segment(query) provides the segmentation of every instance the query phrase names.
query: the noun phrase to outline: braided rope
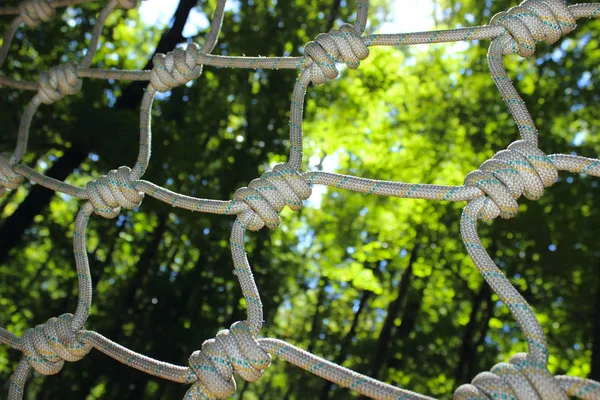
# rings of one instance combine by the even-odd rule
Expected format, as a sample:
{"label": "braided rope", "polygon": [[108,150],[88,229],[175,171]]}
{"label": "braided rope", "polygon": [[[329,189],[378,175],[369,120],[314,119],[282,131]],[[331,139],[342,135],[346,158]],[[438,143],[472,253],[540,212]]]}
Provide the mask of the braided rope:
{"label": "braided rope", "polygon": [[195,42],[188,45],[186,50],[178,48],[166,55],[162,54],[158,54],[153,57],[154,68],[151,72],[150,81],[153,86],[160,92],[167,92],[173,88],[187,83],[198,78],[201,74],[202,70],[202,66],[197,64],[197,59],[200,48]]}
{"label": "braided rope", "polygon": [[545,188],[555,183],[558,178],[558,170],[547,156],[533,144],[524,140],[512,143],[505,151],[499,152],[490,160],[483,163],[479,170],[469,173],[465,179],[465,185],[471,185],[479,188],[489,197],[482,211],[482,218],[488,220],[494,219],[498,216],[505,218],[512,218],[517,215],[518,207],[517,199],[524,194],[529,200],[537,200],[542,197]]}
{"label": "braided rope", "polygon": [[553,377],[547,370],[545,365],[533,361],[529,355],[521,353],[512,357],[509,363],[500,363],[495,365],[490,372],[484,372],[479,374],[473,379],[472,384],[463,385],[457,389],[454,396],[454,400],[486,400],[499,397],[503,398],[536,399],[559,399],[566,400],[570,397],[575,397],[586,400],[597,400],[600,389],[600,383],[587,379],[563,376]]}
{"label": "braided rope", "polygon": [[30,28],[34,28],[42,22],[46,22],[53,18],[56,13],[54,8],[53,8],[48,0],[28,0],[19,4],[19,14],[24,23]]}
{"label": "braided rope", "polygon": [[107,175],[88,182],[86,186],[87,195],[96,213],[106,218],[114,218],[119,215],[122,207],[128,209],[133,209],[140,206],[144,196],[133,188],[131,181],[131,169],[124,166],[116,170],[112,170]]}
{"label": "braided rope", "polygon": [[309,199],[312,189],[299,172],[285,164],[276,165],[272,172],[266,172],[259,178],[254,180],[246,187],[238,189],[234,196],[235,200],[244,202],[249,208],[243,211],[239,215],[240,222],[249,230],[258,231],[265,225],[270,229],[278,228],[280,221],[279,214],[286,204],[292,210],[297,211],[301,209],[303,200]]}
{"label": "braided rope", "polygon": [[506,29],[503,46],[505,54],[516,53],[525,58],[529,57],[535,53],[536,43],[542,41],[552,44],[557,42],[562,36],[569,33],[576,28],[576,20],[573,14],[561,0],[527,0],[520,5],[495,15],[490,22],[491,25],[501,25]]}
{"label": "braided rope", "polygon": [[77,74],[77,65],[73,62],[68,62],[68,63],[52,68],[47,72],[41,72],[39,80],[38,96],[43,104],[51,104],[61,99],[66,95],[72,95],[78,93],[81,89],[82,85],[82,81]]}
{"label": "braided rope", "polygon": [[[560,170],[600,177],[600,160],[562,154],[546,156],[538,146],[538,133],[532,118],[504,69],[502,55],[516,53],[525,58],[534,54],[536,42],[553,43],[576,27],[575,19],[600,17],[600,3],[568,5],[559,0],[528,0],[493,17],[489,26],[431,32],[361,36],[367,23],[368,0],[359,0],[355,25],[344,24],[338,29],[319,35],[305,46],[303,57],[237,57],[212,55],[223,20],[225,0],[219,0],[203,49],[195,44],[155,57],[152,71],[101,70],[90,67],[104,23],[113,8],[131,9],[137,4],[137,0],[110,0],[100,12],[93,30],[89,51],[79,65],[71,61],[42,73],[38,82],[17,81],[0,74],[0,85],[36,91],[22,117],[14,153],[0,153],[0,196],[8,189],[16,189],[26,179],[58,192],[65,193],[86,201],[78,213],[73,236],[74,252],[79,284],[79,300],[75,314],[65,314],[27,331],[20,338],[0,327],[0,342],[25,354],[11,378],[8,400],[22,399],[28,374],[32,368],[43,374],[58,374],[65,360],[74,362],[84,357],[92,347],[123,363],[157,377],[191,385],[185,397],[190,399],[227,398],[235,393],[234,371],[247,381],[256,381],[270,364],[272,354],[308,371],[373,399],[430,399],[424,396],[377,381],[322,359],[277,339],[257,339],[263,323],[262,303],[245,251],[244,238],[246,230],[275,229],[280,223],[279,214],[285,206],[298,211],[311,193],[311,185],[318,184],[364,193],[395,197],[467,202],[461,221],[461,234],[468,253],[484,278],[507,306],[524,332],[530,353],[516,355],[507,363],[501,363],[476,377],[471,384],[458,387],[455,399],[492,399],[496,398],[565,399],[570,396],[586,399],[600,399],[600,383],[579,378],[562,376],[553,377],[547,369],[548,349],[544,332],[528,304],[497,267],[482,246],[477,230],[477,219],[514,218],[517,214],[520,195],[536,201],[557,179]],[[338,76],[336,62],[355,69],[369,54],[368,46],[432,43],[493,38],[488,55],[491,74],[521,133],[521,138],[468,174],[463,186],[425,185],[376,180],[322,172],[302,171],[303,105],[308,84],[321,84]],[[220,332],[190,356],[188,368],[166,363],[133,352],[93,331],[82,329],[91,309],[92,289],[85,239],[88,221],[93,212],[109,219],[116,217],[122,208],[133,209],[140,206],[145,194],[177,207],[194,211],[236,216],[230,239],[234,269],[247,305],[248,319]],[[277,166],[237,191],[231,201],[201,199],[173,192],[141,179],[150,161],[151,129],[150,113],[156,92],[166,92],[200,77],[203,65],[239,68],[288,68],[301,70],[293,90],[290,114],[290,153],[288,162]],[[115,79],[149,81],[141,103],[139,153],[134,168],[122,166],[80,188],[45,176],[19,163],[26,151],[32,117],[41,103],[49,104],[80,91],[83,78]],[[26,0],[17,7],[0,7],[0,15],[17,15],[6,31],[0,53],[0,68],[20,23],[33,27],[56,16],[55,8],[85,2],[89,0]]]}
{"label": "braided rope", "polygon": [[310,61],[305,67],[310,71],[311,81],[316,85],[324,83],[328,80],[334,79],[339,75],[335,63],[344,63],[350,68],[357,69],[361,61],[368,57],[369,51],[367,47],[360,37],[360,32],[357,32],[351,24],[344,24],[338,30],[334,30],[329,33],[323,34],[319,34],[314,41],[307,43],[305,47],[305,52]]}
{"label": "braided rope", "polygon": [[263,370],[270,365],[271,357],[256,341],[247,325],[243,322],[237,322],[232,325],[230,330],[224,330],[219,332],[214,339],[205,341],[202,345],[202,350],[194,352],[189,359],[189,366],[198,379],[196,383],[192,385],[186,394],[186,398],[197,400],[208,398],[228,398],[236,393],[236,385],[233,375],[233,371],[249,382],[254,382],[262,376]]}
{"label": "braided rope", "polygon": [[21,347],[26,359],[33,368],[40,373],[46,375],[51,375],[56,374],[62,369],[65,360],[72,362],[79,361],[91,350],[91,346],[79,342],[76,337],[76,333],[71,328],[73,318],[73,314],[64,314],[57,318],[52,318],[45,323],[25,331],[21,339]]}

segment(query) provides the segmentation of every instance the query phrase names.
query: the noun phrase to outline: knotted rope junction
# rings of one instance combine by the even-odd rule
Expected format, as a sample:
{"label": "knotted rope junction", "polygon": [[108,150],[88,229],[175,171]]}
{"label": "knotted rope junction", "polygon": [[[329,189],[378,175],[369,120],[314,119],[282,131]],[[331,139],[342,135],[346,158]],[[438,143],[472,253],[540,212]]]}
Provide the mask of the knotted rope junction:
{"label": "knotted rope junction", "polygon": [[[546,155],[538,146],[538,132],[526,106],[507,76],[501,59],[504,54],[534,55],[537,42],[553,43],[576,28],[576,19],[600,17],[600,3],[567,5],[560,0],[528,0],[491,18],[490,25],[442,31],[380,35],[363,35],[368,15],[368,0],[359,0],[355,25],[346,24],[307,43],[302,57],[241,57],[212,55],[223,19],[225,0],[219,0],[204,47],[195,44],[153,57],[154,67],[151,71],[124,71],[90,68],[104,23],[114,8],[130,9],[137,5],[137,0],[109,0],[99,13],[86,56],[79,62],[70,61],[40,74],[39,82],[17,81],[0,73],[0,85],[37,92],[23,114],[14,153],[0,153],[0,196],[8,189],[16,190],[26,178],[52,190],[86,200],[77,217],[73,238],[75,261],[79,282],[79,300],[75,314],[65,314],[27,331],[20,338],[0,327],[0,342],[25,353],[11,379],[9,400],[22,399],[25,383],[31,368],[45,375],[58,374],[65,361],[76,362],[94,348],[123,363],[157,377],[191,385],[186,395],[187,399],[225,399],[235,394],[234,372],[247,381],[258,380],[275,355],[314,374],[374,399],[430,399],[424,396],[377,381],[322,359],[277,339],[258,339],[263,321],[262,303],[244,248],[244,231],[278,227],[284,205],[297,211],[311,194],[311,185],[320,184],[375,195],[467,202],[461,221],[461,234],[467,250],[478,270],[517,320],[527,341],[529,353],[517,354],[507,363],[498,364],[455,391],[455,399],[566,399],[570,396],[582,399],[600,399],[600,384],[586,379],[553,375],[547,370],[548,348],[544,332],[528,304],[497,267],[485,250],[477,233],[477,220],[516,217],[521,195],[535,201],[558,179],[558,170],[600,176],[600,160],[568,155]],[[324,172],[302,172],[302,109],[308,84],[321,84],[338,77],[337,62],[355,69],[369,54],[368,46],[385,45],[394,46],[492,38],[488,58],[491,74],[517,124],[521,137],[468,175],[463,186],[426,185],[374,180]],[[168,364],[131,351],[97,333],[83,329],[91,308],[92,288],[84,234],[90,217],[94,212],[106,218],[115,218],[123,208],[134,209],[140,206],[145,194],[176,207],[193,211],[236,216],[230,239],[234,266],[248,309],[248,318],[220,332],[190,356],[188,367]],[[173,192],[141,179],[150,161],[150,116],[154,95],[191,82],[200,76],[204,65],[234,68],[284,68],[301,70],[293,92],[290,113],[290,153],[288,162],[277,166],[237,191],[231,201],[200,199]],[[149,80],[141,105],[139,156],[133,168],[122,166],[80,188],[45,176],[20,162],[26,150],[32,118],[40,104],[51,104],[82,89],[82,78]],[[57,8],[90,0],[26,0],[17,7],[0,7],[0,15],[16,15],[5,34],[0,53],[0,68],[5,61],[8,49],[21,22],[32,28],[55,17]]]}

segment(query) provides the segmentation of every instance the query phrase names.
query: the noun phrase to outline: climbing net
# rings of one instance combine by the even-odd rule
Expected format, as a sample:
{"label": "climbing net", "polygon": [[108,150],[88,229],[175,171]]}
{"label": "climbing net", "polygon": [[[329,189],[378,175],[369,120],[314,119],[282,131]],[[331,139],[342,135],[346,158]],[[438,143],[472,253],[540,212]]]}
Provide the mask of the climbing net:
{"label": "climbing net", "polygon": [[[137,5],[137,0],[109,0],[99,13],[86,55],[80,63],[68,62],[41,73],[37,82],[17,80],[0,74],[0,84],[19,89],[36,91],[21,119],[15,152],[0,154],[0,196],[8,189],[16,189],[27,179],[47,188],[85,201],[76,218],[73,237],[74,255],[78,278],[78,302],[74,314],[67,313],[25,331],[21,338],[0,327],[0,342],[24,354],[10,380],[8,400],[23,399],[25,383],[31,368],[45,375],[58,374],[65,361],[79,361],[93,348],[133,368],[164,379],[192,385],[186,393],[186,399],[222,399],[231,397],[236,391],[234,372],[247,381],[256,381],[270,364],[271,356],[277,356],[313,374],[374,399],[431,399],[425,396],[380,382],[325,360],[278,339],[258,338],[263,322],[262,302],[245,252],[244,239],[246,230],[257,231],[266,226],[272,230],[280,224],[279,212],[286,206],[298,211],[316,183],[368,194],[420,199],[467,202],[461,218],[461,235],[468,253],[483,277],[515,317],[527,340],[528,352],[514,355],[508,363],[500,363],[456,390],[454,399],[518,398],[523,399],[600,399],[600,383],[582,378],[551,375],[547,368],[548,348],[544,333],[530,306],[497,267],[483,247],[477,231],[477,221],[516,217],[518,207],[517,200],[521,195],[536,201],[558,179],[558,170],[600,176],[600,160],[561,154],[547,155],[538,147],[538,132],[525,104],[512,84],[503,65],[503,55],[516,53],[523,57],[533,56],[537,42],[553,43],[576,28],[576,18],[600,18],[600,3],[566,5],[562,0],[529,0],[493,17],[489,25],[441,31],[395,34],[363,35],[368,19],[368,0],[359,0],[355,26],[346,24],[307,43],[302,57],[237,57],[212,55],[221,28],[226,0],[219,0],[204,45],[189,44],[187,48],[153,56],[154,68],[149,71],[104,70],[90,67],[107,17],[115,8],[130,9]],[[521,137],[466,176],[463,186],[447,186],[383,181],[323,172],[302,171],[303,105],[309,83],[319,85],[337,77],[336,62],[355,69],[369,54],[369,46],[394,46],[482,39],[491,39],[488,58],[491,75],[515,120]],[[192,211],[235,216],[230,239],[234,269],[247,305],[247,318],[218,333],[190,356],[186,367],[165,363],[134,352],[83,326],[89,315],[92,302],[92,286],[86,246],[86,228],[92,213],[114,219],[123,208],[134,209],[140,205],[145,194],[171,205]],[[201,199],[170,191],[142,178],[150,160],[152,103],[157,92],[165,92],[198,78],[204,65],[234,68],[300,69],[293,92],[290,113],[290,159],[236,191],[232,201]],[[50,104],[81,91],[83,78],[149,81],[141,101],[139,155],[133,167],[122,166],[80,187],[48,177],[21,163],[26,150],[32,118],[41,103]],[[21,23],[33,28],[56,15],[56,8],[84,3],[92,0],[26,0],[17,7],[1,7],[0,15],[16,15],[4,36],[0,54],[0,68],[5,61],[9,47]]]}

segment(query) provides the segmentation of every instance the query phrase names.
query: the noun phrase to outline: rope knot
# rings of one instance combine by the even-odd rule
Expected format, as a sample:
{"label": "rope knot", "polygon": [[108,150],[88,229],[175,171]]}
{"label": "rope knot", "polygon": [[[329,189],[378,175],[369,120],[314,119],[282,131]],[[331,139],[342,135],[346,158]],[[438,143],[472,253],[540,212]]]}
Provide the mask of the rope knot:
{"label": "rope knot", "polygon": [[522,57],[527,58],[534,54],[537,41],[552,44],[558,41],[562,35],[573,31],[576,27],[576,19],[563,0],[527,0],[505,12],[498,13],[491,19],[490,24],[503,26],[507,32],[502,36],[504,53],[509,54],[517,53]]}
{"label": "rope knot", "polygon": [[12,159],[11,154],[5,152],[0,154],[0,197],[5,192],[5,188],[12,189],[16,189],[24,182],[24,177],[16,173],[13,169],[15,163]]}
{"label": "rope knot", "polygon": [[81,90],[82,82],[78,75],[78,65],[71,61],[66,63],[52,68],[49,71],[40,73],[38,95],[41,101],[46,104],[51,104],[67,95],[72,95],[77,93]]}
{"label": "rope knot", "polygon": [[86,188],[90,201],[96,213],[106,218],[115,218],[120,212],[122,207],[128,209],[132,209],[139,207],[145,195],[136,190],[130,177],[131,171],[129,167],[123,166],[115,170],[111,170],[109,173],[87,183]]}
{"label": "rope knot", "polygon": [[309,184],[299,172],[286,164],[280,164],[274,167],[273,171],[265,172],[261,177],[250,182],[248,186],[238,189],[233,199],[244,203],[249,207],[239,214],[239,219],[246,228],[256,232],[266,225],[270,229],[278,228],[280,221],[279,214],[283,208],[287,204],[290,209],[297,211],[302,208],[302,202],[310,197],[312,190]]}
{"label": "rope knot", "polygon": [[507,219],[515,217],[518,211],[518,204],[516,200],[522,195],[531,200],[537,200],[543,195],[545,187],[548,187],[555,183],[558,178],[557,168],[547,156],[537,147],[529,141],[519,140],[511,144],[507,150],[500,151],[490,160],[484,162],[479,169],[468,174],[465,180],[465,186],[476,186],[488,196],[480,217],[485,220],[490,220],[500,216]]}
{"label": "rope knot", "polygon": [[315,40],[307,43],[304,51],[309,60],[307,67],[310,72],[310,78],[314,85],[318,85],[324,83],[328,80],[334,79],[339,75],[335,63],[344,63],[350,68],[357,68],[362,60],[368,57],[369,53],[369,49],[351,24],[344,24],[337,30],[333,30],[328,33],[322,33],[317,36]]}
{"label": "rope knot", "polygon": [[117,5],[121,8],[126,10],[131,9],[137,7],[138,1],[136,0],[117,0]]}
{"label": "rope knot", "polygon": [[22,349],[27,361],[35,370],[44,375],[53,375],[58,373],[62,368],[65,361],[75,362],[81,360],[91,349],[91,345],[85,344],[78,340],[75,332],[72,328],[73,314],[64,314],[59,317],[49,319],[45,324],[41,324],[33,328],[27,329],[23,334],[21,341],[22,345]]}
{"label": "rope knot", "polygon": [[460,386],[454,393],[454,400],[489,400],[501,398],[506,399],[557,400],[568,400],[570,396],[582,399],[592,399],[600,388],[600,384],[588,379],[565,376],[553,376],[548,370],[545,363],[536,362],[529,354],[519,353],[511,358],[510,363],[500,363],[494,366],[490,372],[484,372],[477,375],[470,384]]}
{"label": "rope knot", "polygon": [[154,66],[151,72],[150,82],[160,92],[167,92],[176,87],[187,83],[199,77],[202,72],[202,65],[198,65],[197,61],[200,50],[199,44],[194,43],[190,43],[185,50],[178,48],[166,54],[156,54],[153,58],[153,62]]}
{"label": "rope knot", "polygon": [[55,16],[56,12],[48,0],[28,0],[21,2],[18,6],[19,14],[24,23],[29,27],[35,27],[41,23],[42,21],[47,22]]}
{"label": "rope knot", "polygon": [[236,385],[233,375],[234,371],[248,382],[253,382],[259,379],[266,368],[270,365],[271,359],[270,355],[259,346],[245,322],[235,322],[229,330],[223,330],[218,333],[215,338],[203,342],[201,351],[196,351],[189,357],[189,365],[197,380],[186,394],[186,399],[220,399],[232,397],[236,390]]}

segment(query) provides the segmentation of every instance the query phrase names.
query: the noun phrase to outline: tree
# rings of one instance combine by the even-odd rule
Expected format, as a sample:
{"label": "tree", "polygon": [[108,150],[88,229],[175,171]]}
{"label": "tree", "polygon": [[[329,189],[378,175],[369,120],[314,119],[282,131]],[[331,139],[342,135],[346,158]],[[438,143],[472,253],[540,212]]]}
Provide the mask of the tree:
{"label": "tree", "polygon": [[[458,223],[463,205],[362,195],[335,188],[315,189],[315,194],[300,213],[283,212],[279,229],[248,234],[246,248],[263,299],[266,337],[279,338],[358,371],[372,374],[389,383],[432,396],[448,398],[456,387],[525,348],[518,327],[475,270],[461,242]],[[320,168],[363,177],[418,183],[461,185],[465,176],[519,136],[484,62],[489,42],[483,41],[453,50],[437,45],[426,50],[374,48],[357,70],[342,69],[341,78],[308,90],[305,123],[306,169]],[[146,197],[138,211],[124,211],[115,221],[92,217],[87,236],[94,287],[94,306],[87,326],[133,350],[182,366],[202,342],[245,316],[245,307],[232,266],[228,242],[232,218],[184,212]],[[187,195],[225,200],[288,155],[289,97],[297,76],[295,71],[221,69],[205,66],[202,76],[190,85],[176,88],[156,101],[153,111],[153,155],[145,179]],[[599,290],[598,183],[589,177],[564,175],[537,203],[521,199],[518,218],[481,225],[481,237],[495,260],[533,307],[550,341],[550,372],[597,377]],[[16,334],[74,308],[77,275],[73,267],[72,226],[80,202],[26,184],[1,199],[0,294],[0,324]],[[40,109],[24,163],[78,185],[135,159],[140,85],[86,79],[81,94]],[[582,22],[580,27],[556,46],[540,46],[531,60],[507,57],[506,64],[538,125],[543,151],[599,155],[597,80],[599,22]],[[298,55],[306,42],[342,21],[352,22],[356,3],[336,1],[259,2],[242,0],[228,7],[216,55]],[[94,351],[78,363],[68,363],[57,377],[34,377],[26,388],[30,398],[140,399],[181,399],[188,386],[153,378]],[[94,65],[102,68],[147,69],[150,53],[165,51],[181,40],[203,42],[205,32],[185,40],[180,32],[191,10],[211,18],[215,3],[182,1],[167,33],[146,25],[135,11],[116,13],[105,29]],[[4,74],[34,80],[37,71],[55,64],[61,54],[81,55],[85,45],[80,33],[89,31],[100,5],[91,3],[70,8],[63,17],[32,30],[26,28],[10,50]],[[237,382],[239,399],[346,399],[358,396],[275,359],[258,383]],[[487,22],[493,13],[510,8],[511,2],[438,1],[436,14],[440,28]],[[3,88],[1,113],[10,151],[28,95]],[[21,354],[0,346],[0,382],[6,382]],[[372,9],[370,30],[377,31],[386,1]]]}

